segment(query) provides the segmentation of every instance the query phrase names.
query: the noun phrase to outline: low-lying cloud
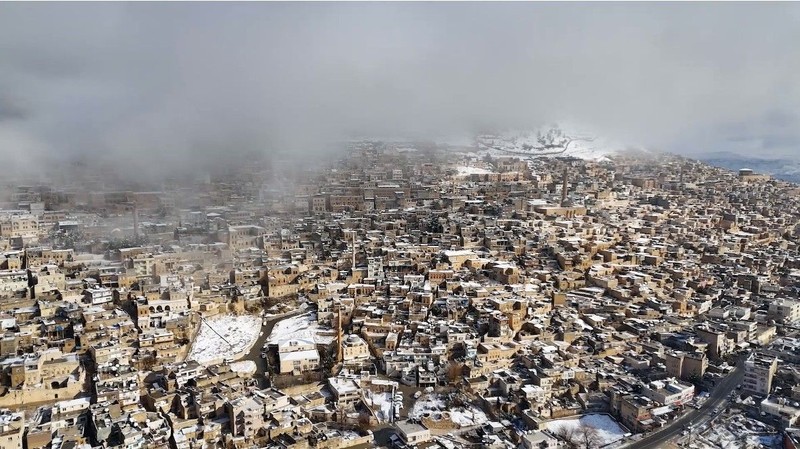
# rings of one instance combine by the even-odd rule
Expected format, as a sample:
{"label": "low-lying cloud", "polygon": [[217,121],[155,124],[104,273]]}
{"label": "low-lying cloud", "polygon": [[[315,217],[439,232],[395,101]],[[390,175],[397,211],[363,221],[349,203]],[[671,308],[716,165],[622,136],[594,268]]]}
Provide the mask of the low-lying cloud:
{"label": "low-lying cloud", "polygon": [[289,151],[303,156],[327,149],[327,143],[356,136],[404,136],[423,139],[448,138],[499,128],[533,128],[556,121],[574,123],[632,144],[691,154],[732,149],[785,156],[797,153],[799,139],[800,6],[788,3],[755,4],[663,3],[656,4],[430,3],[177,3],[35,4],[0,4],[0,158],[20,170],[79,157],[111,161],[132,170],[158,173],[248,152]]}

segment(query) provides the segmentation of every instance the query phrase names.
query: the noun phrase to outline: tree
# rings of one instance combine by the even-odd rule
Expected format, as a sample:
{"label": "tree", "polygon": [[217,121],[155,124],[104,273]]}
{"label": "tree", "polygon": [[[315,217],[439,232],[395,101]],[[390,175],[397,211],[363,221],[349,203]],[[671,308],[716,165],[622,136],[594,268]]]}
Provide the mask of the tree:
{"label": "tree", "polygon": [[702,382],[702,378],[698,373],[694,372],[689,376],[688,380],[697,388],[699,388]]}
{"label": "tree", "polygon": [[576,428],[570,426],[566,426],[562,425],[554,432],[555,436],[559,438],[565,442],[568,448],[573,449],[577,448],[576,442]]}
{"label": "tree", "polygon": [[601,441],[598,429],[590,425],[582,423],[577,429],[576,431],[579,447],[586,449],[596,448],[596,447],[600,446]]}
{"label": "tree", "polygon": [[602,443],[598,429],[593,426],[582,423],[576,427],[566,426],[560,426],[554,435],[565,441],[568,448],[573,449],[591,449],[599,447]]}

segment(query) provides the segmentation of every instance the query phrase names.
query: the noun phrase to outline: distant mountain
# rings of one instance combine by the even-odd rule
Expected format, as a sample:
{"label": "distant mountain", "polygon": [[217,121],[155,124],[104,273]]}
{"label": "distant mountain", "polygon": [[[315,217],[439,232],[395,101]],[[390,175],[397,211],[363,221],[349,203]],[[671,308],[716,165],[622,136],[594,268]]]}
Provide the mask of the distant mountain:
{"label": "distant mountain", "polygon": [[800,183],[800,160],[796,160],[785,158],[763,158],[738,154],[730,152],[714,152],[699,156],[698,159],[711,165],[732,170],[738,170],[742,168],[748,168],[757,173],[764,173],[769,174],[779,179],[791,182]]}

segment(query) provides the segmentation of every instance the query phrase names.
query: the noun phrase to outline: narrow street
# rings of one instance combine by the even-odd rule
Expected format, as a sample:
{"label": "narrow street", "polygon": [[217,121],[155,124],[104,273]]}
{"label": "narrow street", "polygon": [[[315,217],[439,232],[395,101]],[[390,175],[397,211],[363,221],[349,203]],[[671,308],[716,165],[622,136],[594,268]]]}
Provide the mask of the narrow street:
{"label": "narrow street", "polygon": [[298,309],[290,312],[265,318],[262,317],[262,327],[258,339],[246,356],[241,359],[255,362],[256,366],[256,372],[252,377],[259,380],[259,385],[263,388],[266,384],[266,362],[261,356],[262,348],[266,342],[275,325],[278,321],[308,312],[308,309]]}

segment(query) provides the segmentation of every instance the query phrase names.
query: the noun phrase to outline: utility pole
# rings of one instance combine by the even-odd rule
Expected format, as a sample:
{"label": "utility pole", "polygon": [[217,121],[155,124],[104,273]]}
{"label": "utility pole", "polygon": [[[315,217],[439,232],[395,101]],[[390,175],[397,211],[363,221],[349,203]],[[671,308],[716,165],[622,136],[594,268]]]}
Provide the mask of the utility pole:
{"label": "utility pole", "polygon": [[224,337],[213,328],[200,313],[196,312],[195,312],[204,324],[206,324],[208,327],[210,329],[226,343],[232,348],[234,348],[234,345],[232,344]]}

